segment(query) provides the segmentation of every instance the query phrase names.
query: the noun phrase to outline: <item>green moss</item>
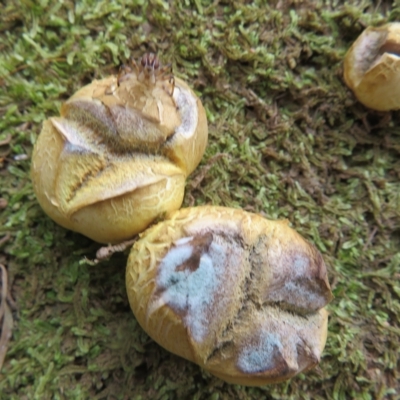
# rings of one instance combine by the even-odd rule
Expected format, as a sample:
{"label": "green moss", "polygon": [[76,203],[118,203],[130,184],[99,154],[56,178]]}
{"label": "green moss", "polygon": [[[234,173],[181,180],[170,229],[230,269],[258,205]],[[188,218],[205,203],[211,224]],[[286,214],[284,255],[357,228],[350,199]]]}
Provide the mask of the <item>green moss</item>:
{"label": "green moss", "polygon": [[[215,2],[204,0],[179,2],[155,1],[87,1],[70,2],[21,0],[19,4],[6,0],[0,17],[0,141],[11,135],[11,143],[0,147],[0,196],[9,202],[0,215],[0,239],[8,232],[12,238],[1,245],[0,261],[7,266],[18,311],[14,313],[15,326],[0,380],[0,399],[228,399],[399,399],[400,269],[400,113],[392,112],[390,121],[360,105],[343,83],[341,61],[346,51],[365,26],[399,19],[399,6],[395,3],[351,0],[346,2],[294,1]],[[45,118],[57,114],[61,103],[83,84],[115,72],[131,53],[137,58],[145,50],[157,51],[163,60],[172,63],[176,75],[187,80],[202,99],[210,124],[210,141],[201,167],[188,179],[185,204],[213,204],[245,208],[272,218],[288,218],[294,228],[318,246],[326,261],[335,296],[331,305],[328,341],[320,366],[285,383],[255,389],[227,384],[160,348],[142,331],[129,309],[124,286],[125,253],[93,267],[80,263],[83,257],[94,258],[97,244],[55,225],[41,210],[33,194],[28,171],[32,146]]]}

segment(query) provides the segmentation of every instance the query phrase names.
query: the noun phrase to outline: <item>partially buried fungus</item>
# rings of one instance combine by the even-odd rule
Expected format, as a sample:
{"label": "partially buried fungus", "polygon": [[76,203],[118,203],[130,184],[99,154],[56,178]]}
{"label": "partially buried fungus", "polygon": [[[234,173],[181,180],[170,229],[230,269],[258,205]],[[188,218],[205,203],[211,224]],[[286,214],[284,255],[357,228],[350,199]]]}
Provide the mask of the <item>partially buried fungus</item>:
{"label": "partially buried fungus", "polygon": [[171,75],[169,66],[163,67],[155,54],[145,54],[137,65],[133,60],[131,66],[123,68],[118,75],[95,81],[76,92],[61,108],[61,117],[52,117],[44,122],[42,131],[35,145],[32,160],[32,177],[35,193],[44,211],[59,224],[103,243],[118,243],[144,230],[152,221],[165,212],[178,209],[183,201],[185,179],[199,163],[206,147],[208,131],[205,111],[200,101],[187,84]]}
{"label": "partially buried fungus", "polygon": [[386,111],[400,109],[400,23],[390,23],[380,27],[369,27],[361,34],[348,51],[345,57],[344,64],[344,78],[346,83],[353,92],[359,101],[369,108],[381,111]]}
{"label": "partially buried fungus", "polygon": [[170,351],[196,363],[208,371],[227,382],[248,385],[262,385],[287,379],[318,364],[327,338],[327,312],[324,307],[332,298],[325,265],[320,253],[283,221],[269,221],[255,214],[229,208],[206,206],[194,208],[182,209],[167,216],[166,220],[148,229],[134,245],[130,253],[126,274],[127,291],[131,307],[139,323],[154,340]]}

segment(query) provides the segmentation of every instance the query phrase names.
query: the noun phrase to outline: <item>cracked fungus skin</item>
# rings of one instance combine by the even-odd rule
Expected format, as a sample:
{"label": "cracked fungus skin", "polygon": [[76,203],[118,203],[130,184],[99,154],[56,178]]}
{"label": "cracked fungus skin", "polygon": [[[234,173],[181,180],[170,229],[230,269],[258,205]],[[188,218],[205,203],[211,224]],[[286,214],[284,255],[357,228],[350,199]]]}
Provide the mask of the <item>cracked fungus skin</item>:
{"label": "cracked fungus skin", "polygon": [[34,148],[31,172],[35,192],[39,202],[46,213],[60,225],[83,234],[98,242],[107,243],[117,243],[129,238],[142,231],[159,215],[180,208],[183,199],[185,179],[199,163],[206,147],[208,132],[205,112],[201,102],[184,82],[165,73],[167,67],[162,67],[157,58],[151,54],[146,54],[138,65],[133,62],[135,69],[127,68],[118,75],[95,81],[76,92],[61,108],[61,116],[46,120]]}
{"label": "cracked fungus skin", "polygon": [[287,221],[271,221],[245,211],[219,207],[206,206],[179,210],[167,216],[166,220],[148,229],[134,245],[129,257],[126,275],[127,291],[131,307],[139,323],[154,340],[170,351],[196,363],[213,374],[227,382],[246,385],[262,385],[287,379],[318,364],[327,337],[327,313],[324,307],[332,298],[325,265],[319,252],[289,226]]}
{"label": "cracked fungus skin", "polygon": [[380,27],[369,27],[361,34],[348,51],[345,57],[344,64],[344,78],[346,83],[353,92],[359,101],[369,108],[381,111],[386,111],[400,109],[400,23],[390,23]]}

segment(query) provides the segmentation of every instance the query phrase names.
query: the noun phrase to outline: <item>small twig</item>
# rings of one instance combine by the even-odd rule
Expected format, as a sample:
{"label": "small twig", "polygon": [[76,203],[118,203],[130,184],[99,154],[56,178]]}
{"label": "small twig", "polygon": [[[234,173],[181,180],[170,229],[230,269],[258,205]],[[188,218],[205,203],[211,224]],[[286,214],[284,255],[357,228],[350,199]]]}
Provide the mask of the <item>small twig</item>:
{"label": "small twig", "polygon": [[6,303],[4,314],[1,334],[0,341],[0,376],[1,374],[1,370],[3,366],[6,355],[8,348],[8,343],[11,338],[12,334],[13,324],[13,320],[12,313],[10,309]]}
{"label": "small twig", "polygon": [[7,302],[7,298],[13,299],[8,294],[8,276],[7,271],[4,265],[0,264],[1,276],[1,282],[0,305],[0,321],[1,325],[0,346],[0,372],[4,362],[8,347],[8,343],[12,335],[13,321],[11,310]]}
{"label": "small twig", "polygon": [[128,240],[115,245],[111,245],[105,246],[99,249],[96,253],[96,259],[99,260],[107,259],[117,252],[122,252],[128,248],[130,246],[136,241],[136,236],[134,239]]}
{"label": "small twig", "polygon": [[83,261],[80,263],[84,264],[95,265],[104,260],[109,258],[115,253],[124,251],[130,246],[137,240],[137,237],[134,238],[120,243],[115,245],[110,245],[101,247],[96,253],[96,257],[93,261],[85,257]]}

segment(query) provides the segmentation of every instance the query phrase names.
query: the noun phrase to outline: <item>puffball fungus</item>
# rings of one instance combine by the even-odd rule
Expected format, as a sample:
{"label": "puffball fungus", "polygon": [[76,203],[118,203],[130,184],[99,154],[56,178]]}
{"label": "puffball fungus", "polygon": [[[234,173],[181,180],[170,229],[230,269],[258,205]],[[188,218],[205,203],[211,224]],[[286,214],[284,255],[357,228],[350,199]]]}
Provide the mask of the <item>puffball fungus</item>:
{"label": "puffball fungus", "polygon": [[325,265],[320,253],[288,225],[287,221],[271,221],[245,211],[212,206],[182,209],[169,215],[167,219],[145,231],[134,245],[129,256],[126,274],[127,292],[131,307],[140,325],[153,339],[168,350],[197,364],[206,370],[227,382],[246,385],[262,385],[287,379],[318,364],[327,338],[327,311],[323,308],[332,298]]}
{"label": "puffball fungus", "polygon": [[369,27],[361,34],[348,51],[345,57],[344,64],[344,78],[346,83],[353,92],[359,101],[369,108],[381,111],[386,111],[400,109],[400,23],[390,23],[380,27]]}
{"label": "puffball fungus", "polygon": [[157,57],[152,53],[144,55],[139,63],[122,69],[119,75],[95,81],[76,92],[61,108],[61,117],[52,117],[44,122],[42,131],[34,147],[31,172],[34,189],[40,204],[46,213],[59,224],[66,228],[79,232],[99,242],[108,243],[117,243],[127,239],[144,230],[152,221],[165,212],[178,209],[183,201],[185,179],[199,163],[206,147],[208,132],[205,111],[199,99],[182,80],[174,78],[169,72],[170,66],[161,66]]}

